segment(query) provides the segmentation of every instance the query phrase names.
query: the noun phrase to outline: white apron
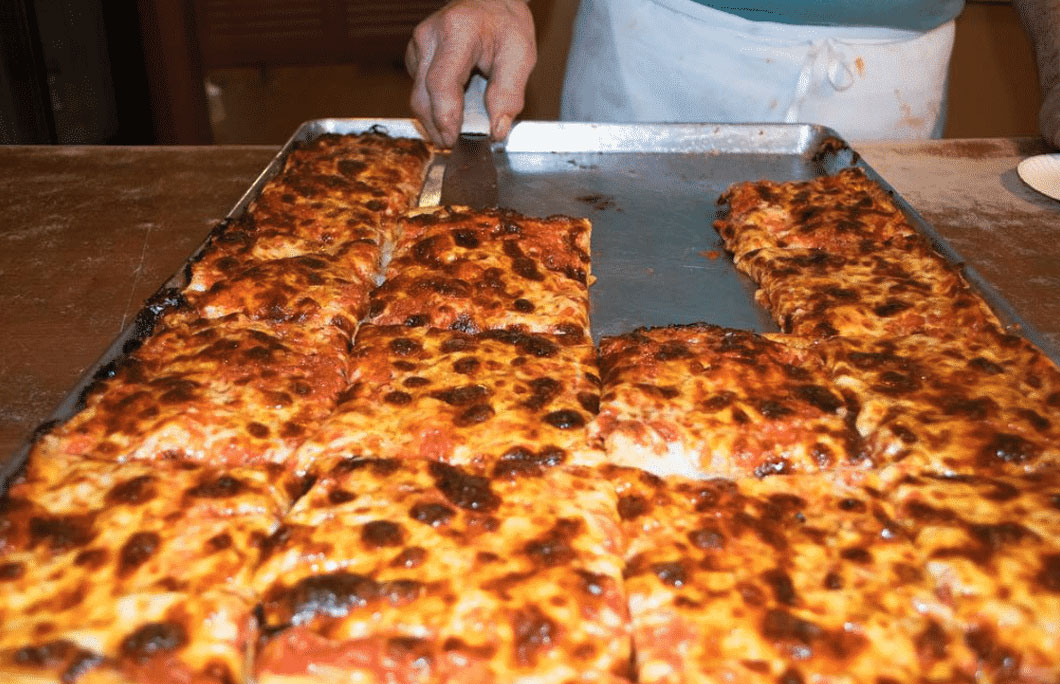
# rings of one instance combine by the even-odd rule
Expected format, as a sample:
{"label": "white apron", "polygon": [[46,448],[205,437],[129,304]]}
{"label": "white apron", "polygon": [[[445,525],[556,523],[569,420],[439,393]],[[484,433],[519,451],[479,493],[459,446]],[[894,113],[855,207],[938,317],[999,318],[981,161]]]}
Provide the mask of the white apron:
{"label": "white apron", "polygon": [[905,139],[939,137],[944,124],[946,79],[954,36],[954,21],[927,32],[867,27],[806,26],[748,20],[686,0],[582,0],[577,16],[563,90],[561,117],[566,120],[669,122],[673,121],[818,123],[832,127],[847,139]]}

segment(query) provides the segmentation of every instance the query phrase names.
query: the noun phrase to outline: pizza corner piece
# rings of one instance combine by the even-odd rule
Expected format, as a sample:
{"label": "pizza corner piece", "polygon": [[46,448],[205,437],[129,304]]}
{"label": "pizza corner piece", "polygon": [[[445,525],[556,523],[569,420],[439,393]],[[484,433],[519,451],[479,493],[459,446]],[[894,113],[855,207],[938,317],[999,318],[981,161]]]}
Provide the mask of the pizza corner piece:
{"label": "pizza corner piece", "polygon": [[228,468],[188,462],[111,464],[84,459],[71,463],[61,479],[42,477],[32,471],[9,491],[0,521],[0,676],[5,681],[58,682],[135,682],[221,684],[243,681],[257,629],[250,579],[262,543],[273,531],[292,499],[292,489],[281,474],[254,468]]}
{"label": "pizza corner piece", "polygon": [[808,473],[761,479],[658,477],[639,469],[607,467],[604,475],[615,486],[625,542],[624,571],[639,682],[826,681],[856,684],[881,681],[1054,681],[1060,669],[1056,656],[1060,635],[1056,616],[1060,510],[1055,507],[1058,479],[910,477],[888,496],[870,485],[837,483]]}

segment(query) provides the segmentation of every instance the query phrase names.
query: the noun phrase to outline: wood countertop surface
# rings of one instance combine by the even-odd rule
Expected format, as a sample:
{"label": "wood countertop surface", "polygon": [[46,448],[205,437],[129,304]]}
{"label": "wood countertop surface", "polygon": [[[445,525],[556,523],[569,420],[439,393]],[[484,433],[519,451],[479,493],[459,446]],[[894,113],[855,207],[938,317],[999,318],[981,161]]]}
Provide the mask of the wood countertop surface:
{"label": "wood countertop surface", "polygon": [[[161,147],[12,147],[0,147],[0,354],[0,460],[6,459],[47,416],[162,282],[174,273],[215,224],[228,212],[278,150],[267,146]],[[1049,150],[1034,139],[983,139],[895,143],[856,143],[852,146],[889,182],[1056,347],[1060,348],[1060,204],[1026,187],[1015,173],[1021,159]]]}

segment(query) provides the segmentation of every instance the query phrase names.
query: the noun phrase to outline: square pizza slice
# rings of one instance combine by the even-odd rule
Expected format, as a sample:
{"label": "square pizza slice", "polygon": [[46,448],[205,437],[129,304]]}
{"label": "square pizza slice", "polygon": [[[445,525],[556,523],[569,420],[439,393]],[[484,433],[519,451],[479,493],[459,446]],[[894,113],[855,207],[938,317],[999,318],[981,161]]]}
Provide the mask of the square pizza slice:
{"label": "square pizza slice", "polygon": [[265,218],[259,219],[250,213],[233,222],[224,224],[214,232],[206,249],[188,268],[188,292],[197,293],[207,291],[217,282],[234,278],[263,262],[322,254],[334,258],[336,264],[345,272],[354,274],[367,281],[381,276],[381,256],[386,233],[378,217],[371,214],[360,216],[351,211],[341,211],[331,225],[318,218],[313,230]]}
{"label": "square pizza slice", "polygon": [[346,384],[348,342],[335,333],[329,338],[292,327],[278,332],[274,327],[238,316],[215,320],[193,319],[170,323],[88,390],[81,411],[37,441],[33,451],[84,456],[104,460],[153,460],[175,458],[233,464],[284,463],[310,431],[330,414]]}
{"label": "square pizza slice", "polygon": [[[229,278],[215,282],[208,290],[201,292],[186,291],[185,295],[190,305],[203,318],[214,319],[236,314],[272,324],[294,324],[314,329],[337,328],[352,338],[367,309],[369,294],[374,286],[374,278],[378,265],[379,251],[373,245],[365,252],[355,251],[342,257],[316,254],[259,262]],[[358,261],[358,256],[363,262],[352,270],[349,261]]]}
{"label": "square pizza slice", "polygon": [[327,681],[358,682],[445,682],[471,684],[499,682],[623,682],[629,670],[630,650],[614,490],[591,471],[542,465],[526,467],[465,468],[427,460],[335,459],[267,543],[255,580],[262,597],[263,635],[256,659],[256,681],[263,684]]}
{"label": "square pizza slice", "polygon": [[60,474],[50,465],[31,469],[26,478],[12,487],[0,509],[0,679],[6,682],[96,682],[228,684],[244,680],[245,661],[256,630],[250,576],[261,542],[272,533],[299,487],[280,470],[227,469],[186,462],[112,464],[70,459]]}
{"label": "square pizza slice", "polygon": [[303,175],[307,173],[333,175],[371,187],[394,188],[411,202],[419,195],[425,170],[432,151],[431,146],[420,139],[388,136],[384,131],[371,131],[361,134],[324,134],[310,141],[296,145],[286,159],[282,175],[286,177]]}
{"label": "square pizza slice", "polygon": [[919,237],[895,239],[869,253],[854,255],[834,255],[818,249],[792,248],[764,248],[747,254],[738,265],[760,286],[756,298],[771,314],[785,332],[806,336],[886,337],[913,334],[949,335],[956,330],[998,330],[1001,326],[984,301],[970,290],[959,273],[939,256]]}
{"label": "square pizza slice", "polygon": [[839,477],[856,476],[868,466],[854,422],[857,410],[833,384],[817,358],[809,351],[753,333],[701,324],[637,330],[624,335],[601,340],[602,390],[599,415],[590,428],[593,438],[602,445],[611,463],[645,469],[659,475],[761,477],[773,474],[826,471]]}
{"label": "square pizza slice", "polygon": [[910,540],[895,522],[889,506],[873,488],[841,486],[815,475],[793,475],[787,478],[690,480],[677,477],[662,479],[639,470],[614,468],[607,477],[615,485],[626,544],[626,586],[633,629],[637,679],[641,684],[743,682],[754,684],[825,682],[836,684],[877,684],[881,682],[973,682],[977,659],[950,620],[951,608],[934,595],[934,585]]}
{"label": "square pizza slice", "polygon": [[896,521],[912,536],[925,561],[926,570],[937,586],[936,593],[952,603],[953,616],[967,645],[977,654],[980,681],[1005,682],[1056,682],[1060,675],[1060,479],[1053,472],[1048,475],[994,478],[975,476],[942,477],[935,475],[908,476],[888,495],[897,503]]}
{"label": "square pizza slice", "polygon": [[861,406],[856,423],[877,469],[888,472],[888,478],[922,470],[943,474],[1019,474],[1060,465],[1060,370],[1034,346],[1022,338],[997,332],[974,333],[955,330],[948,338],[920,335],[875,339],[832,338],[815,345],[835,382]]}
{"label": "square pizza slice", "polygon": [[444,207],[420,211],[403,221],[398,245],[387,269],[385,282],[371,295],[370,320],[377,324],[417,325],[473,332],[495,329],[507,329],[562,334],[587,339],[589,328],[588,306],[590,224],[587,220],[556,216],[542,219],[523,216],[504,210],[474,210]]}
{"label": "square pizza slice", "polygon": [[366,325],[360,329],[351,357],[350,386],[333,414],[300,448],[296,459],[304,468],[325,454],[393,458],[424,458],[464,464],[505,459],[584,464],[599,461],[600,454],[588,444],[587,427],[598,407],[599,391],[595,349],[589,341],[573,343],[568,337],[507,331],[492,331],[474,335],[448,330]]}
{"label": "square pizza slice", "polygon": [[717,201],[728,206],[728,213],[715,222],[715,228],[738,263],[750,252],[763,248],[816,248],[831,254],[851,255],[868,253],[888,240],[916,235],[915,231],[887,192],[858,168],[847,168],[834,175],[819,177],[808,181],[779,183],[766,180],[735,184],[723,193]]}

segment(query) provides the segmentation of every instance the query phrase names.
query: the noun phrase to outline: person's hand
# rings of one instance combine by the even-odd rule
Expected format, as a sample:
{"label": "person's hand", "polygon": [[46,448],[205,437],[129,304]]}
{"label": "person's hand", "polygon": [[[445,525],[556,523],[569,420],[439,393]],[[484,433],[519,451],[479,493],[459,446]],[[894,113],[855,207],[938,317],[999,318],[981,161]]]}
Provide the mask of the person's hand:
{"label": "person's hand", "polygon": [[1039,124],[1042,135],[1054,148],[1060,149],[1060,84],[1058,84],[1045,93],[1039,115]]}
{"label": "person's hand", "polygon": [[533,19],[525,0],[454,0],[423,20],[415,29],[406,51],[406,67],[414,79],[410,102],[413,111],[434,143],[449,147],[456,143],[463,117],[463,90],[475,67],[488,78],[485,101],[490,120],[491,137],[496,140],[504,139],[510,130],[513,119],[523,108],[525,87],[536,60],[536,48]]}

